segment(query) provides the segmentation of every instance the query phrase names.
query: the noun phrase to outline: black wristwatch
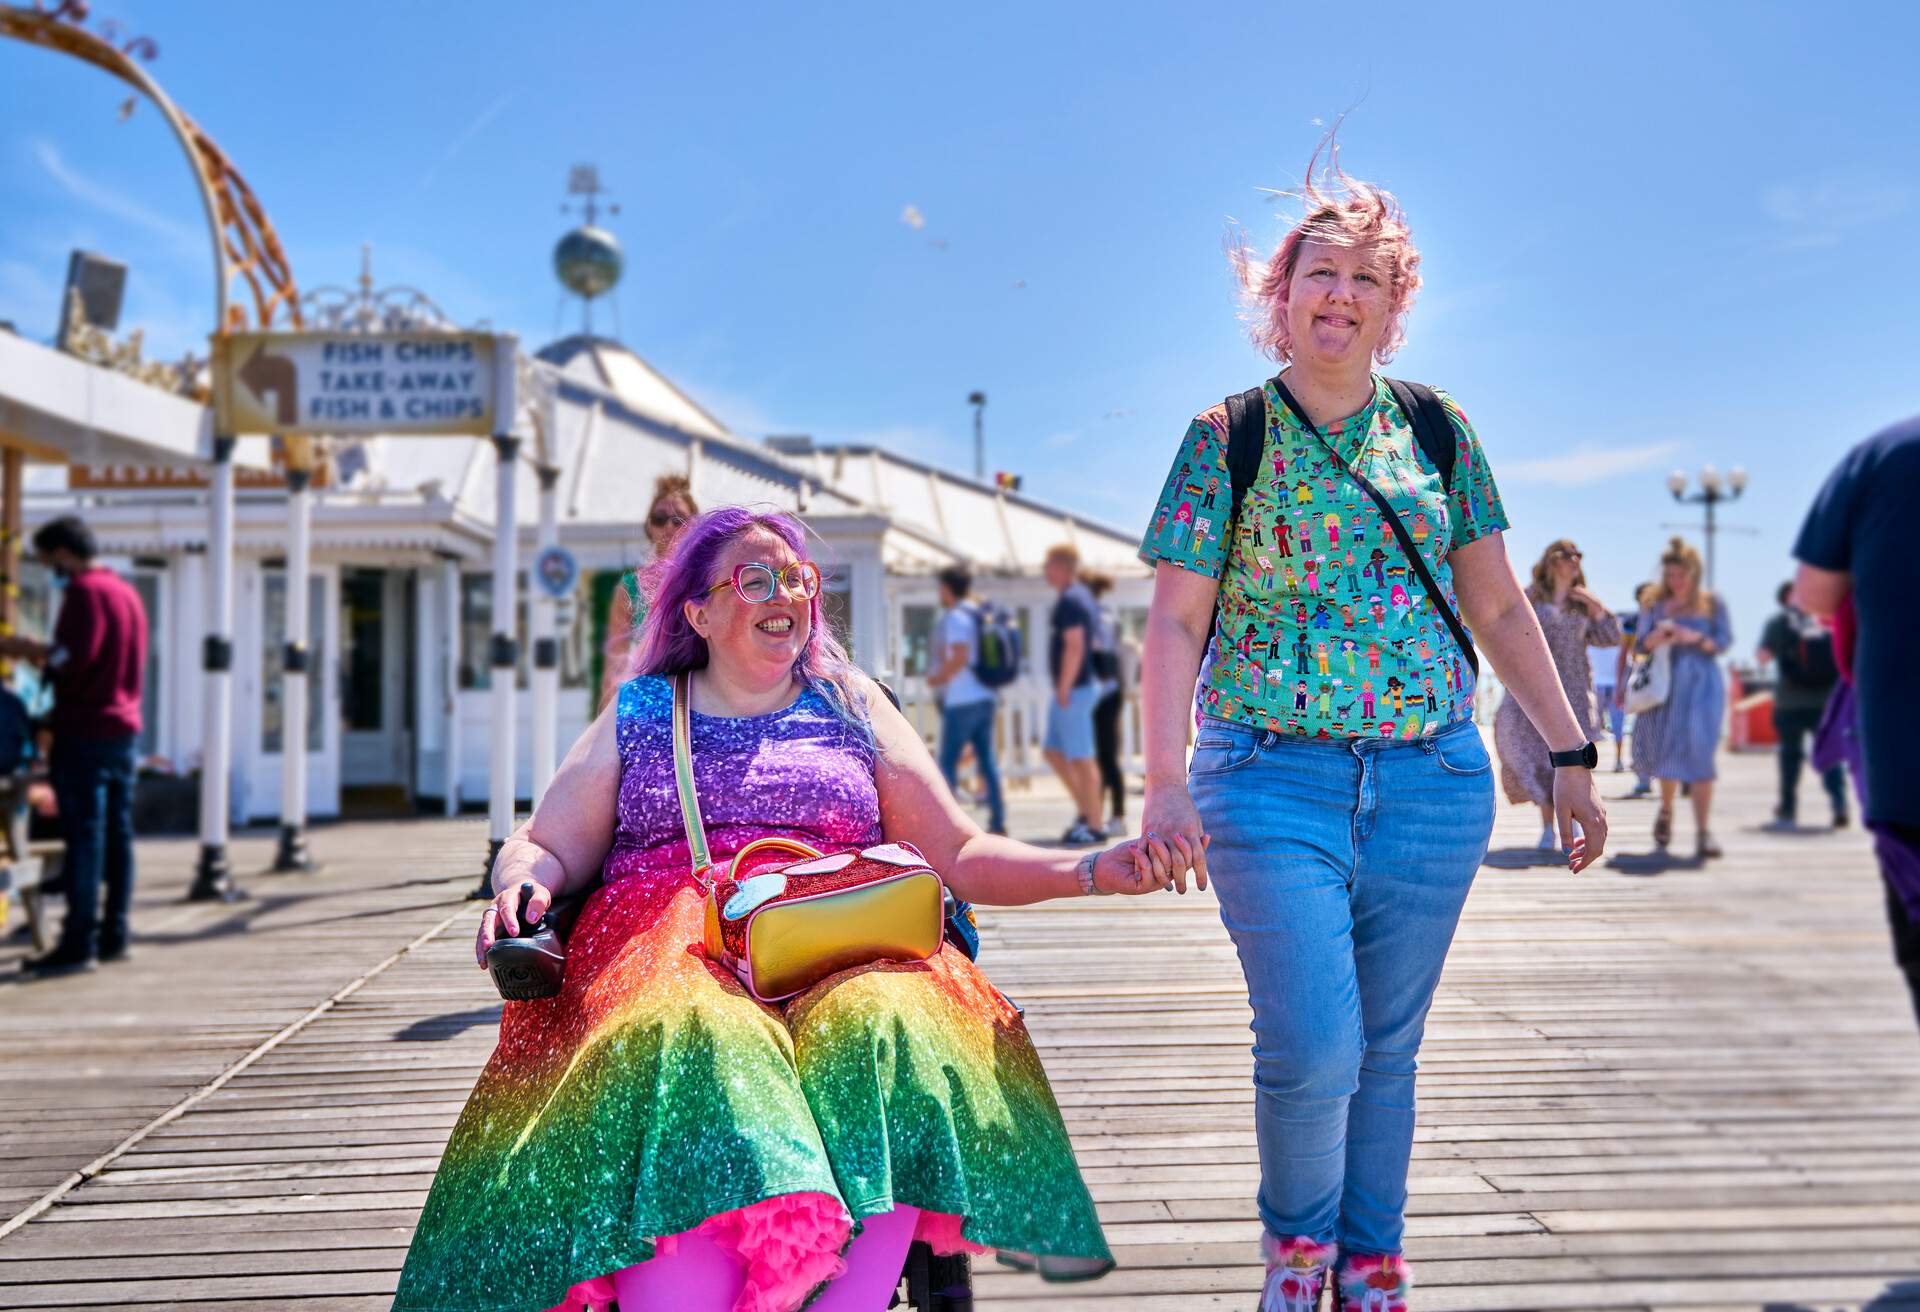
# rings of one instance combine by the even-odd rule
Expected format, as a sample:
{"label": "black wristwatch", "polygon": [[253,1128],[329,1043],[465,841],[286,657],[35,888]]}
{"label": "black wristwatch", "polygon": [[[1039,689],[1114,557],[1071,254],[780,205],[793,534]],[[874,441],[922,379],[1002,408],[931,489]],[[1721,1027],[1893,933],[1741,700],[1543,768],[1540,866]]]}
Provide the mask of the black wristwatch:
{"label": "black wristwatch", "polygon": [[1580,748],[1563,752],[1550,752],[1549,757],[1551,765],[1556,768],[1577,767],[1593,770],[1597,767],[1599,759],[1598,748],[1593,742],[1589,741]]}

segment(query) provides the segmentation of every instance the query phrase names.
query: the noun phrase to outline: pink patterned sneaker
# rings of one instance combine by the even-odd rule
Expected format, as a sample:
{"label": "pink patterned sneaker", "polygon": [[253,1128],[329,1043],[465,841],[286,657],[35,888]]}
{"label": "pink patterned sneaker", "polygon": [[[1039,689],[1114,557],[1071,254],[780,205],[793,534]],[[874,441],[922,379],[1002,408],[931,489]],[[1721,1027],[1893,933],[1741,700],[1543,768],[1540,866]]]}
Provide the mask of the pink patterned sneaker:
{"label": "pink patterned sneaker", "polygon": [[1338,1312],[1407,1312],[1411,1278],[1407,1264],[1400,1254],[1351,1256],[1342,1263],[1337,1274],[1337,1288],[1340,1301]]}
{"label": "pink patterned sneaker", "polygon": [[1320,1243],[1301,1237],[1279,1238],[1270,1234],[1262,1234],[1262,1250],[1267,1262],[1267,1276],[1256,1312],[1318,1312],[1322,1293],[1327,1286],[1330,1269],[1337,1255],[1337,1247],[1330,1243]]}

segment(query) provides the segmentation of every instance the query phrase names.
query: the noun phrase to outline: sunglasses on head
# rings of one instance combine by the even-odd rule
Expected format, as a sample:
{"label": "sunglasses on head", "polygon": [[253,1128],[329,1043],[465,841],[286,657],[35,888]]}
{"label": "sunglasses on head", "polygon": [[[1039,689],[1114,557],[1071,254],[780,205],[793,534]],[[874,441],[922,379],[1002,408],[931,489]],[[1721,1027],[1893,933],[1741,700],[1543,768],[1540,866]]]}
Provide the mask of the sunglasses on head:
{"label": "sunglasses on head", "polygon": [[706,591],[709,596],[731,586],[740,598],[748,604],[763,604],[773,600],[782,585],[791,596],[811,600],[819,594],[822,584],[822,573],[813,561],[799,560],[778,571],[766,563],[750,562],[737,566],[730,577],[715,583]]}

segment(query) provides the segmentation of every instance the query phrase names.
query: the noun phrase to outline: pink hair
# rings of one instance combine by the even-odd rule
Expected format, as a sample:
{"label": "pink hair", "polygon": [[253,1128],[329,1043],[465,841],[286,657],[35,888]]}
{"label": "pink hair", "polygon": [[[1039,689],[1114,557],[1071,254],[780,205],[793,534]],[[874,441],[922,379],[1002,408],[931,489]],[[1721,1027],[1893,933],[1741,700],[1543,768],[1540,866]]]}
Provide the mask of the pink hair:
{"label": "pink hair", "polygon": [[[1396,199],[1384,189],[1348,176],[1338,164],[1337,121],[1310,158],[1303,190],[1299,194],[1304,212],[1269,258],[1260,257],[1237,227],[1229,233],[1228,252],[1247,304],[1251,339],[1262,352],[1283,364],[1291,360],[1294,346],[1287,320],[1291,284],[1304,242],[1315,241],[1341,247],[1373,247],[1385,257],[1389,267],[1391,303],[1388,326],[1373,354],[1384,365],[1404,345],[1406,319],[1421,283],[1419,254]],[[1328,160],[1324,170],[1318,169],[1323,152]]]}

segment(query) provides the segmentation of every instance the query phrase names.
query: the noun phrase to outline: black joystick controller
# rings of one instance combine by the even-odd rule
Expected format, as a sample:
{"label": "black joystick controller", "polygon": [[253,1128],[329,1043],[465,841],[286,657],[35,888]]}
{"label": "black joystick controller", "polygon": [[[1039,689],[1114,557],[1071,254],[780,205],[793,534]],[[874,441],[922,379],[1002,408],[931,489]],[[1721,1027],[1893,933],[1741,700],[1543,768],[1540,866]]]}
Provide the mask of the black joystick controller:
{"label": "black joystick controller", "polygon": [[566,951],[550,914],[544,914],[536,921],[529,923],[528,914],[534,885],[524,882],[520,887],[517,915],[521,930],[517,936],[497,939],[486,955],[487,968],[500,995],[507,1000],[533,1000],[555,996],[560,992]]}

